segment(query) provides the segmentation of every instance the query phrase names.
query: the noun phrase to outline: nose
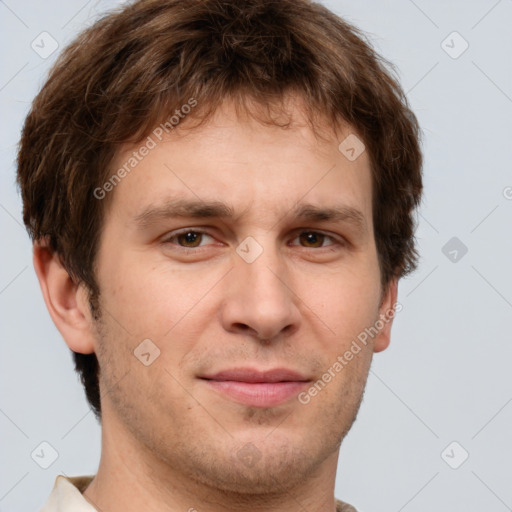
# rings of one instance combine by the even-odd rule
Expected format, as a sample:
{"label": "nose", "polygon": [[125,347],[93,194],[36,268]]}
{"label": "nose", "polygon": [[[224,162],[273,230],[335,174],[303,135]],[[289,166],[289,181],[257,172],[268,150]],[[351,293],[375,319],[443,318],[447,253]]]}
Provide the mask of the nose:
{"label": "nose", "polygon": [[221,321],[225,330],[234,333],[250,335],[261,341],[276,341],[280,338],[289,336],[298,330],[300,321],[299,298],[293,290],[292,274],[279,254],[277,248],[272,248],[271,244],[267,244],[262,253],[252,263],[247,261],[235,254],[235,265],[229,276],[229,282],[225,291],[226,295],[221,310]]}

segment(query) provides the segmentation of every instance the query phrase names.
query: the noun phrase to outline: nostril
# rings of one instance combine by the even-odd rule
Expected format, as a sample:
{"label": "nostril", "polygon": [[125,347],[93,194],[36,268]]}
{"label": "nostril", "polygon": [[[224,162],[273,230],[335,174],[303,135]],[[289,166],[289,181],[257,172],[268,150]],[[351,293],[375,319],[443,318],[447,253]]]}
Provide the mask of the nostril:
{"label": "nostril", "polygon": [[234,326],[239,329],[243,330],[247,330],[251,328],[247,325],[242,323],[235,323]]}

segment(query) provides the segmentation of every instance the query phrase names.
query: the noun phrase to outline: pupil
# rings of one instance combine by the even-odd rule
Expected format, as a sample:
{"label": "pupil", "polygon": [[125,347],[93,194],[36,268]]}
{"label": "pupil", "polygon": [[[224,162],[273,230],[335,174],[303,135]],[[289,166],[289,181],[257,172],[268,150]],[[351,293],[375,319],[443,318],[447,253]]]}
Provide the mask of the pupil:
{"label": "pupil", "polygon": [[307,232],[301,235],[307,239],[305,241],[309,244],[313,244],[314,246],[318,246],[322,244],[323,235],[312,232]]}

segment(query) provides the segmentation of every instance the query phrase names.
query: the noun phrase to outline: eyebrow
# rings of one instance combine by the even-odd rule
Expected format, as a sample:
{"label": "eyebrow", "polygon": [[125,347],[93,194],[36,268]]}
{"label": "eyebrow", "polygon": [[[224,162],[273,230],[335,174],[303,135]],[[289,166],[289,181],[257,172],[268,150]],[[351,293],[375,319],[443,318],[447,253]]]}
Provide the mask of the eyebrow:
{"label": "eyebrow", "polygon": [[[239,219],[243,214],[236,215],[233,208],[224,203],[217,201],[175,199],[167,201],[160,206],[150,206],[135,217],[135,223],[139,228],[143,229],[156,222],[174,218],[186,218],[205,219],[209,218],[232,219]],[[365,217],[361,211],[356,208],[346,205],[330,207],[321,207],[310,204],[297,204],[293,210],[284,216],[291,216],[296,219],[315,222],[326,221],[346,223],[364,233],[368,230]]]}
{"label": "eyebrow", "polygon": [[365,233],[367,230],[366,219],[362,212],[356,208],[344,205],[335,207],[320,207],[309,204],[298,205],[295,211],[294,216],[297,218],[312,221],[331,221],[351,224],[360,231]]}

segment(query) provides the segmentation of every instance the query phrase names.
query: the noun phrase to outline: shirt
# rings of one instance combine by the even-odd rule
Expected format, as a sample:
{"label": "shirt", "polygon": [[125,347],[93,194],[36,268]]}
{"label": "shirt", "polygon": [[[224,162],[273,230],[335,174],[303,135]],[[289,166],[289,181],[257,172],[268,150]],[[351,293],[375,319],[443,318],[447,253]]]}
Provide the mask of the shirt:
{"label": "shirt", "polygon": [[[46,503],[40,512],[97,512],[97,510],[84,498],[82,494],[88,486],[94,477],[94,475],[67,477],[62,475],[58,475],[55,482],[54,487]],[[355,508],[346,503],[336,499],[336,512],[357,512]]]}

